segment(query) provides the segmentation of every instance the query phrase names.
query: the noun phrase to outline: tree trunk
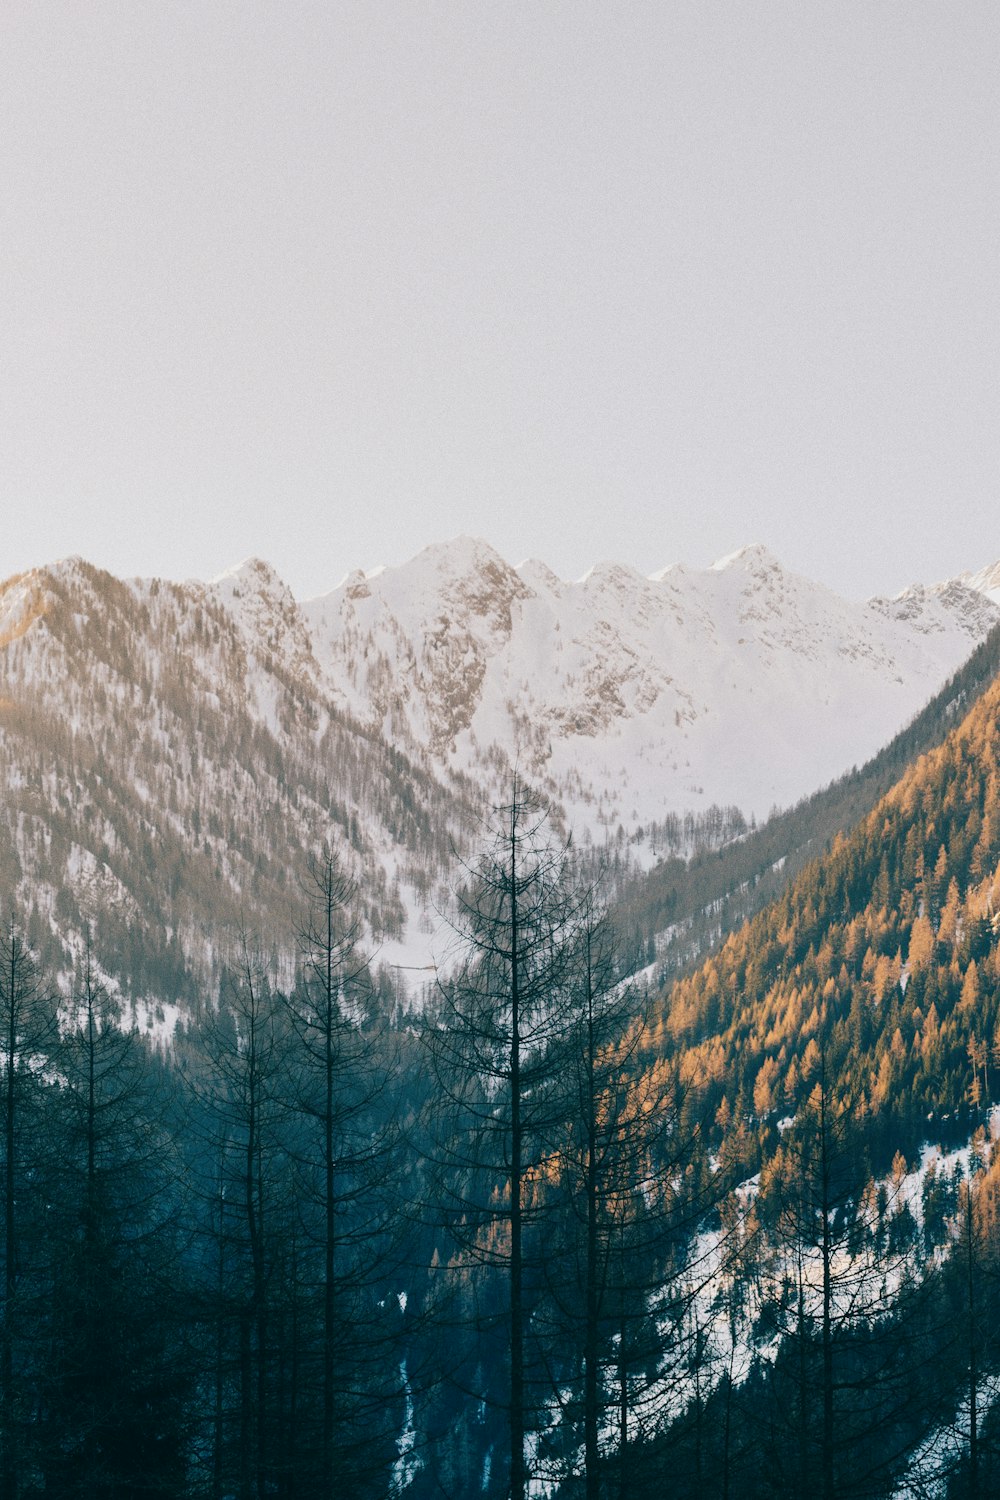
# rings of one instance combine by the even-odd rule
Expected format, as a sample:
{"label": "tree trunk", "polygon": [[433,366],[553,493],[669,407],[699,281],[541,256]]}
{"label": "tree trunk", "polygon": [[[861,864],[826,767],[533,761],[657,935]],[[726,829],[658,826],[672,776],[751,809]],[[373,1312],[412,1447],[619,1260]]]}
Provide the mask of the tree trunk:
{"label": "tree trunk", "polygon": [[587,1070],[586,1108],[587,1112],[587,1156],[586,1179],[587,1196],[586,1289],[584,1359],[584,1405],[586,1500],[599,1500],[600,1485],[598,1435],[599,1412],[598,1389],[599,1336],[598,1257],[597,1125],[595,1091],[595,1046],[591,951],[591,937],[589,929],[586,936]]}
{"label": "tree trunk", "polygon": [[820,1119],[821,1183],[820,1206],[822,1217],[822,1253],[823,1301],[822,1306],[823,1412],[822,1482],[824,1500],[836,1500],[834,1485],[834,1405],[832,1319],[832,1240],[830,1218],[831,1212],[826,1110],[825,1072],[821,1082]]}

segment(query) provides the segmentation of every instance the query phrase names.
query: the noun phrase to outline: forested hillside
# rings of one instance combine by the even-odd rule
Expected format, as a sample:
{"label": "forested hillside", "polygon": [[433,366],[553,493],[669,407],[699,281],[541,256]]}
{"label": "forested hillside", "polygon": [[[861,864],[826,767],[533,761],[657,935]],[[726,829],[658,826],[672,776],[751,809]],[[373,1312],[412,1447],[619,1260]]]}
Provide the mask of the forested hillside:
{"label": "forested hillside", "polygon": [[624,941],[638,962],[656,956],[661,981],[700,960],[731,932],[777,897],[806,863],[823,853],[837,834],[849,833],[917,757],[940,743],[1000,670],[1000,632],[994,629],[914,719],[865,765],[854,769],[792,807],[772,814],[765,822],[747,824],[734,809],[715,809],[715,817],[678,819],[644,830],[644,838],[658,862],[642,874],[630,869],[617,877],[615,906]]}
{"label": "forested hillside", "polygon": [[[628,922],[594,877],[602,862],[566,843],[562,822],[516,774],[458,871],[447,910],[451,941],[418,1007],[373,960],[371,936],[399,921],[400,892],[447,870],[452,827],[471,840],[468,806],[334,707],[318,708],[281,651],[269,662],[218,602],[150,585],[147,598],[76,564],[8,604],[15,696],[2,704],[7,881],[16,898],[0,951],[0,1496],[391,1497],[502,1500],[643,1497],[986,1496],[997,1491],[1000,1155],[993,1148],[1000,1069],[1000,700],[994,637],[890,751],[785,824],[791,856],[858,812],[861,819],[695,970],[647,989],[633,981]],[[704,845],[693,870],[725,867],[713,845],[736,833],[735,858],[773,852],[730,807],[655,834]],[[178,1028],[165,1048],[128,1002],[154,981],[178,1002]],[[874,808],[861,805],[905,767]]]}
{"label": "forested hillside", "polygon": [[[749,1281],[742,1260],[740,1297],[759,1298],[755,1352],[724,1423],[777,1421],[793,1449],[769,1475],[751,1466],[735,1493],[987,1495],[996,1489],[995,1327],[1000,1155],[993,1150],[997,1100],[1000,853],[1000,684],[992,684],[940,746],[921,757],[857,827],[799,875],[783,896],[724,942],[719,952],[664,993],[648,1042],[653,1056],[674,1058],[683,1087],[701,1100],[705,1129],[724,1163],[736,1159],[759,1257]],[[728,1474],[733,1448],[719,1446],[720,1387],[708,1401],[714,1473]],[[900,1461],[923,1423],[931,1425],[908,1464]],[[920,1380],[913,1359],[934,1361],[934,1378]]]}
{"label": "forested hillside", "polygon": [[[685,1047],[685,1072],[723,1095],[739,1117],[767,1121],[796,1110],[808,1092],[801,1075],[805,1053],[822,1033],[829,1067],[879,1152],[915,1139],[940,1117],[966,1114],[985,1099],[996,1036],[997,950],[994,925],[1000,899],[1000,768],[997,757],[1000,686],[993,684],[941,746],[922,757],[850,835],[838,838],[828,856],[810,865],[774,904],[735,934],[694,974],[677,982],[664,1005],[664,1026],[672,1044]],[[972,1068],[973,1052],[986,1061]]]}

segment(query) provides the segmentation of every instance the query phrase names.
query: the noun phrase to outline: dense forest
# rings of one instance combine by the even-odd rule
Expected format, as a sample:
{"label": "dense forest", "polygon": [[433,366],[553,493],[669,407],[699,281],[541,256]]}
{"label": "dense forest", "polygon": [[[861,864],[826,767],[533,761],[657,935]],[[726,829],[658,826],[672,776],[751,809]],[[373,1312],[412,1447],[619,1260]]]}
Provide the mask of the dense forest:
{"label": "dense forest", "polygon": [[[802,1496],[984,1496],[999,1489],[1000,1155],[993,1148],[1000,1053],[996,904],[1000,901],[1000,687],[992,685],[938,747],[917,760],[856,827],[701,966],[665,988],[640,986],[596,886],[529,790],[515,780],[454,891],[452,957],[416,1007],[373,970],[364,948],[366,901],[331,847],[297,873],[297,930],[239,935],[217,991],[198,996],[168,1049],[128,1024],[128,1009],[86,946],[62,995],[39,967],[15,914],[0,941],[0,1117],[0,1495],[21,1496],[451,1497]],[[298,962],[288,983],[273,955],[294,943]]]}

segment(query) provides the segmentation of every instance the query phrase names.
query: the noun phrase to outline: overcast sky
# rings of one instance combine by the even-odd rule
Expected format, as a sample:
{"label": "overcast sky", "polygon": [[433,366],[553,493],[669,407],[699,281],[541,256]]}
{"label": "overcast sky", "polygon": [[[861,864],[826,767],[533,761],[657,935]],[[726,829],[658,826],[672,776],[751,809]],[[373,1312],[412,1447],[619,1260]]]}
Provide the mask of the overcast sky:
{"label": "overcast sky", "polygon": [[538,555],[567,578],[608,557],[651,571],[677,559],[699,567],[753,539],[765,542],[789,565],[855,597],[953,574],[1000,558],[1000,6],[990,3],[658,0],[654,3],[294,0],[3,0],[0,32],[0,575],[76,551],[117,572],[207,577],[252,552],[270,559],[300,597],[331,589],[349,567],[402,562],[426,543],[462,532],[485,536],[511,561]]}

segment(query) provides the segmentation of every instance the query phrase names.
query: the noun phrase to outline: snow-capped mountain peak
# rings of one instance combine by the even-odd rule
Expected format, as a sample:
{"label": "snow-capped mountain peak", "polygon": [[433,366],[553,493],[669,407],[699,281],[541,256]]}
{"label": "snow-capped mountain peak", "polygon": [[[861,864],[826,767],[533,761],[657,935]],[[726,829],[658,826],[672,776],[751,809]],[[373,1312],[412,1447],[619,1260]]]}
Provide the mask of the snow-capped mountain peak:
{"label": "snow-capped mountain peak", "polygon": [[561,597],[567,587],[564,581],[544,562],[531,558],[523,561],[517,565],[515,570],[531,592],[536,595],[550,595],[556,598]]}
{"label": "snow-capped mountain peak", "polygon": [[330,691],[355,716],[448,767],[478,777],[516,753],[522,767],[570,804],[593,834],[612,821],[633,824],[714,801],[734,803],[761,815],[775,802],[785,804],[872,752],[925,700],[1000,615],[995,604],[962,584],[866,605],[844,601],[824,586],[786,570],[766,546],[747,546],[701,571],[677,564],[649,577],[615,561],[598,563],[576,582],[565,582],[535,559],[513,568],[485,541],[461,537],[428,547],[410,562],[374,577],[353,575],[336,591],[303,607],[316,657]]}
{"label": "snow-capped mountain peak", "polygon": [[963,574],[959,581],[965,584],[970,588],[984,594],[995,603],[1000,604],[1000,560],[974,573]]}
{"label": "snow-capped mountain peak", "polygon": [[783,572],[782,563],[763,543],[753,543],[744,546],[716,560],[711,566],[712,572],[725,572],[738,569],[753,575],[770,572]]}
{"label": "snow-capped mountain peak", "polygon": [[[795,800],[876,751],[931,695],[999,618],[1000,568],[858,605],[790,571],[762,547],[746,548],[704,571],[676,564],[649,577],[616,562],[599,562],[580,581],[566,582],[536,559],[514,568],[482,540],[463,537],[430,546],[402,566],[352,572],[329,594],[299,604],[271,565],[252,557],[207,584],[119,580],[74,558],[0,584],[0,781],[8,790],[8,825],[0,819],[0,852],[13,851],[8,879],[38,882],[54,858],[83,917],[95,900],[117,903],[125,934],[159,860],[234,911],[258,886],[272,905],[285,897],[274,855],[289,868],[323,837],[339,839],[399,932],[407,910],[416,922],[471,807],[503,790],[512,760],[562,811],[580,839],[626,836],[670,815],[735,804],[748,816]],[[193,953],[199,944],[197,907],[176,910],[167,923]],[[36,788],[55,799],[46,825]],[[38,899],[54,904],[58,880]]]}

